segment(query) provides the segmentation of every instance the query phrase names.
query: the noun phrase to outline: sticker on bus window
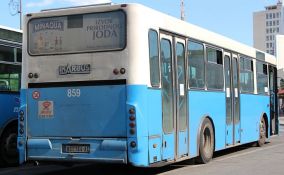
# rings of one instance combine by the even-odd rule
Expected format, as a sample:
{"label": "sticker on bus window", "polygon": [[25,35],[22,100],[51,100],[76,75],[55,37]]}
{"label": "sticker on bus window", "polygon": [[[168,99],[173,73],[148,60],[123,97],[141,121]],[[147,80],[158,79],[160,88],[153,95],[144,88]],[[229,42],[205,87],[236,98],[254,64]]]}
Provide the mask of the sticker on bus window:
{"label": "sticker on bus window", "polygon": [[39,117],[44,118],[49,118],[53,117],[54,113],[53,106],[53,101],[39,101],[38,104],[38,113]]}
{"label": "sticker on bus window", "polygon": [[180,96],[184,96],[185,95],[184,88],[184,84],[180,84]]}

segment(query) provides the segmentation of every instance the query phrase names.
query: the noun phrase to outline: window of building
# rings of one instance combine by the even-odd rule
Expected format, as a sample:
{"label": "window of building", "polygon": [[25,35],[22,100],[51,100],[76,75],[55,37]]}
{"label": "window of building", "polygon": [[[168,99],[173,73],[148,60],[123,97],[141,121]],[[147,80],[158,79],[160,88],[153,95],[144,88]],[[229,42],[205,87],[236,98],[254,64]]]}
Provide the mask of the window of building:
{"label": "window of building", "polygon": [[18,92],[20,89],[21,68],[21,66],[20,65],[16,65],[4,64],[0,63],[0,91],[11,91]]}
{"label": "window of building", "polygon": [[159,58],[158,40],[158,33],[154,30],[150,30],[148,35],[149,43],[149,52],[150,70],[150,77],[151,85],[154,87],[159,87],[160,83],[160,75]]}
{"label": "window of building", "polygon": [[0,45],[0,61],[15,62],[21,62],[22,52],[23,51],[19,48],[17,48],[9,46]]}
{"label": "window of building", "polygon": [[194,88],[204,88],[205,84],[205,69],[204,52],[204,48],[202,44],[196,42],[190,41],[189,40],[188,49],[188,67],[189,67],[188,71],[189,83],[189,87]]}
{"label": "window of building", "polygon": [[241,55],[240,62],[240,78],[241,88],[241,92],[250,93],[254,93],[254,84],[253,67],[253,63],[252,59],[242,56]]}
{"label": "window of building", "polygon": [[268,81],[267,68],[267,64],[264,63],[260,61],[257,61],[256,63],[257,81],[257,92],[260,93],[268,93]]}
{"label": "window of building", "polygon": [[208,89],[214,89],[221,90],[224,88],[223,71],[223,66],[222,51],[215,49],[207,47],[206,51],[207,55],[207,72],[206,77],[207,85]]}

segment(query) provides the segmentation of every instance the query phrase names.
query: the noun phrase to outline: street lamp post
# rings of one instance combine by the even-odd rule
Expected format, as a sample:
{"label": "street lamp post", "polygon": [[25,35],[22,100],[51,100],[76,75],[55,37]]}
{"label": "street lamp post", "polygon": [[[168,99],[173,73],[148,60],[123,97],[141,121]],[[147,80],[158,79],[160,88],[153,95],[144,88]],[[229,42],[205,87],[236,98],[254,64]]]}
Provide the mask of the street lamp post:
{"label": "street lamp post", "polygon": [[22,29],[22,0],[10,0],[9,4],[8,4],[10,8],[10,14],[13,16],[17,15],[18,14],[19,14],[20,20],[20,29]]}
{"label": "street lamp post", "polygon": [[181,20],[185,20],[185,13],[184,4],[184,0],[181,0]]}

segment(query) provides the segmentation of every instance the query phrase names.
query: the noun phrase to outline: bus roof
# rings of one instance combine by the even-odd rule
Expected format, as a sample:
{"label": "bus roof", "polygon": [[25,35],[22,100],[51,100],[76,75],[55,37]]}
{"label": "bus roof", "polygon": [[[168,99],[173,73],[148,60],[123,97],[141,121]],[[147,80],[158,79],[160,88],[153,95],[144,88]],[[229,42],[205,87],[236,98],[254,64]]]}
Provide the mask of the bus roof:
{"label": "bus roof", "polygon": [[[180,34],[190,38],[204,42],[230,51],[235,52],[248,57],[256,58],[256,53],[259,52],[263,53],[265,56],[265,61],[271,64],[276,65],[276,57],[265,52],[239,42],[224,36],[192,24],[161,12],[143,5],[134,3],[122,4],[116,4],[111,3],[107,4],[98,4],[86,6],[82,6],[70,7],[54,9],[44,10],[38,13],[27,14],[27,16],[40,17],[60,15],[64,15],[85,13],[89,13],[94,12],[94,7],[100,12],[108,10],[123,9],[131,8],[135,8],[135,15],[139,14],[136,12],[141,12],[140,15],[143,15],[143,23],[148,24],[148,26],[155,26],[157,29],[161,29]],[[152,17],[155,16],[155,18]]]}
{"label": "bus roof", "polygon": [[12,28],[5,26],[0,25],[0,29],[3,29],[15,32],[22,33],[23,33],[23,31],[18,29]]}

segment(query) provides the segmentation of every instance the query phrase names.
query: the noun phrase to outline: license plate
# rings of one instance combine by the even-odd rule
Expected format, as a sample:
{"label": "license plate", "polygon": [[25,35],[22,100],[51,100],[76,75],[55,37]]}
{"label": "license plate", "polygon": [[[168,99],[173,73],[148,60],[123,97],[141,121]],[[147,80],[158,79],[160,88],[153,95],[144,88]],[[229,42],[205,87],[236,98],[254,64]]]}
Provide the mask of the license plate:
{"label": "license plate", "polygon": [[90,144],[63,144],[62,147],[62,152],[65,153],[90,153]]}

